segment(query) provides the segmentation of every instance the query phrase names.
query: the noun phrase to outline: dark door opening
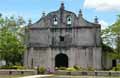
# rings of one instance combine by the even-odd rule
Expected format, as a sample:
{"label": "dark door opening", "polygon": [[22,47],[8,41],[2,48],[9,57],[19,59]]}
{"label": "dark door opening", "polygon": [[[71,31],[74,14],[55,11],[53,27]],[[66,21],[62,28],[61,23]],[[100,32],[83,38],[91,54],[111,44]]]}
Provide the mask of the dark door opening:
{"label": "dark door opening", "polygon": [[61,42],[65,41],[64,40],[64,36],[59,36]]}
{"label": "dark door opening", "polygon": [[116,67],[116,60],[112,60],[112,67]]}
{"label": "dark door opening", "polygon": [[68,56],[64,54],[58,54],[55,58],[55,67],[68,67]]}

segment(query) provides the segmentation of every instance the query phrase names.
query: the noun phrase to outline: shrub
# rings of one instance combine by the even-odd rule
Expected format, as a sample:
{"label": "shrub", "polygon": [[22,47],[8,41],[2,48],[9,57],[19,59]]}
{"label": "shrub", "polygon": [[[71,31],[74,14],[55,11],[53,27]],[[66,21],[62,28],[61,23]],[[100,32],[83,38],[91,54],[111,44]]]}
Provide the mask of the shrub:
{"label": "shrub", "polygon": [[59,67],[58,70],[66,70],[66,67]]}
{"label": "shrub", "polygon": [[39,68],[39,72],[40,74],[44,74],[46,72],[46,68],[42,66],[40,67]]}
{"label": "shrub", "polygon": [[77,65],[76,65],[74,66],[73,66],[76,70],[81,71],[85,70],[85,69]]}
{"label": "shrub", "polygon": [[71,71],[75,71],[77,70],[73,67],[70,67],[66,69],[68,71],[73,72]]}
{"label": "shrub", "polygon": [[112,71],[120,71],[120,64],[117,64],[117,66],[112,68]]}
{"label": "shrub", "polygon": [[0,69],[9,69],[9,66],[0,66]]}
{"label": "shrub", "polygon": [[88,67],[87,70],[88,71],[94,71],[96,70],[92,67]]}
{"label": "shrub", "polygon": [[80,67],[76,65],[74,66],[73,66],[76,70],[80,70]]}
{"label": "shrub", "polygon": [[117,67],[120,68],[120,64],[117,64]]}
{"label": "shrub", "polygon": [[23,66],[12,66],[12,69],[27,69]]}
{"label": "shrub", "polygon": [[23,66],[15,66],[17,65],[13,66],[9,66],[5,65],[7,66],[1,66],[0,69],[25,69],[25,67]]}
{"label": "shrub", "polygon": [[113,66],[112,71],[117,71],[117,69],[118,68],[114,67]]}

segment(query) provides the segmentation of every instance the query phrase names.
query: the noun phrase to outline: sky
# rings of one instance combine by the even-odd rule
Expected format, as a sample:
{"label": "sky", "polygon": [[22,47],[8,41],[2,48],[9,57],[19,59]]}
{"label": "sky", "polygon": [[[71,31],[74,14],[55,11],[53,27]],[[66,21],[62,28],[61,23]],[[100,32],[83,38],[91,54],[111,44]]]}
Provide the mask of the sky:
{"label": "sky", "polygon": [[83,15],[83,17],[87,20],[91,22],[95,22],[94,21],[95,16],[97,16],[99,20],[99,22],[102,26],[102,29],[107,28],[105,27],[109,26],[114,23],[117,19],[117,15],[119,15],[120,13],[120,0],[1,0],[0,3],[0,12],[4,17],[6,16],[10,17],[8,16],[13,16],[17,17],[18,16],[22,16],[27,22],[30,19],[32,19],[33,23],[40,19],[42,15],[42,14],[44,11],[47,15],[50,12],[58,10],[60,6],[61,2],[64,2],[65,8],[67,10],[72,11],[76,14],[78,15],[80,9],[82,9]]}

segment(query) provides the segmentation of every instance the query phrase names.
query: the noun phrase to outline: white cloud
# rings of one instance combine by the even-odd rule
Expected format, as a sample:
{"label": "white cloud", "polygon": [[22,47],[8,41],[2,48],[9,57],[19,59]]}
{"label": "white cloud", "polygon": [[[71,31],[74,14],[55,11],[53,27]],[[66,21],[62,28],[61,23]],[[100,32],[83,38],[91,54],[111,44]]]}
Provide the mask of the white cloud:
{"label": "white cloud", "polygon": [[99,23],[100,25],[101,23],[101,29],[103,29],[107,28],[109,24],[105,21],[104,20],[100,20]]}
{"label": "white cloud", "polygon": [[100,11],[105,11],[116,10],[120,10],[120,0],[85,0],[84,3],[84,8],[93,8]]}

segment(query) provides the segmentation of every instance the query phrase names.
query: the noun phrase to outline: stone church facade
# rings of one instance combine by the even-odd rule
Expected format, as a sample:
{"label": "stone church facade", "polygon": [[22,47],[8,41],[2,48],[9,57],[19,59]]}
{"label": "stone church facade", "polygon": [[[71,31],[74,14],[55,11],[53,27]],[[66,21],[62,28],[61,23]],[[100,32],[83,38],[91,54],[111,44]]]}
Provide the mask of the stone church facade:
{"label": "stone church facade", "polygon": [[102,69],[102,65],[101,61],[102,57],[101,46],[101,39],[100,34],[101,28],[100,24],[98,24],[97,18],[95,18],[95,22],[93,23],[86,21],[83,17],[82,11],[80,11],[78,16],[74,13],[70,11],[65,10],[63,2],[60,7],[57,11],[51,12],[46,15],[44,13],[40,20],[33,24],[29,23],[29,24],[26,28],[26,40],[25,42],[27,46],[27,50],[24,55],[24,65],[29,68],[41,66],[53,68],[58,67],[71,67],[75,65],[81,66],[81,67],[85,68],[89,67],[93,67],[96,69]]}

